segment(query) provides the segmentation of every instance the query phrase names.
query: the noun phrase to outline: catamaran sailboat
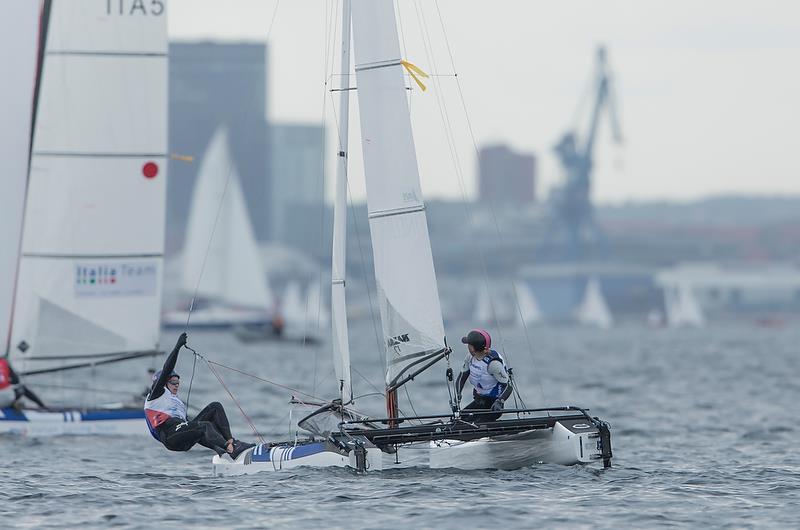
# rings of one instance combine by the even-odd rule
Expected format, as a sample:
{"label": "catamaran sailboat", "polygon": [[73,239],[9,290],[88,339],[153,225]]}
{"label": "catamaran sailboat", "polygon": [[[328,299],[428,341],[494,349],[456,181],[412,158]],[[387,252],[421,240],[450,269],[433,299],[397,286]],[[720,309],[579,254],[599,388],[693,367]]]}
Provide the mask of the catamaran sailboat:
{"label": "catamaran sailboat", "polygon": [[[610,466],[611,452],[609,425],[577,407],[507,410],[500,420],[481,422],[462,415],[457,402],[451,401],[452,411],[443,415],[401,416],[397,391],[438,362],[449,358],[451,351],[446,343],[412,133],[403,69],[413,77],[423,74],[413,65],[401,59],[393,0],[344,0],[342,70],[348,69],[351,19],[354,36],[355,65],[370,227],[386,360],[385,373],[386,418],[367,418],[353,409],[348,334],[344,306],[344,225],[346,186],[346,144],[340,148],[334,217],[332,297],[334,363],[339,387],[339,398],[318,408],[298,422],[300,428],[310,433],[308,439],[276,444],[263,443],[242,453],[235,461],[226,456],[213,458],[213,472],[218,475],[233,475],[306,466],[348,466],[363,471],[402,465],[471,469],[486,468],[514,469],[540,462],[571,464],[601,461]],[[348,84],[341,88],[340,118],[348,116]],[[344,145],[348,132],[346,119],[339,119],[339,137]]]}
{"label": "catamaran sailboat", "polygon": [[[159,322],[166,190],[167,50],[165,2],[154,2],[141,9],[118,10],[108,2],[35,1],[21,0],[5,5],[0,32],[5,86],[16,110],[14,120],[0,124],[26,143],[3,153],[3,166],[13,172],[3,177],[13,192],[0,194],[0,214],[10,269],[4,261],[0,303],[11,318],[2,318],[5,356],[27,385],[36,389],[48,408],[7,407],[0,410],[0,431],[36,435],[106,433],[146,433],[141,402],[132,403],[138,384],[121,402],[96,401],[85,397],[97,375],[118,362],[159,354]],[[14,53],[19,68],[6,70],[5,53]],[[54,392],[65,372],[71,383]],[[100,394],[112,401],[119,385]],[[66,398],[68,386],[78,395]]]}

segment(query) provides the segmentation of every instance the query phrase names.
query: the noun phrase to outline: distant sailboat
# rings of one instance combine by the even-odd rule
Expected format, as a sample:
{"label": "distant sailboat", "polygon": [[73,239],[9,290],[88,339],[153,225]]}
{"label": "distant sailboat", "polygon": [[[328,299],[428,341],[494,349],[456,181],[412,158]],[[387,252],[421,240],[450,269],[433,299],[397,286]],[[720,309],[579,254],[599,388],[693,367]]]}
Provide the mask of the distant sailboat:
{"label": "distant sailboat", "polygon": [[531,289],[525,282],[520,280],[515,283],[516,298],[519,305],[519,309],[516,320],[519,327],[526,325],[539,323],[543,320],[541,311],[534,295]]}
{"label": "distant sailboat", "polygon": [[665,309],[667,324],[671,327],[679,327],[683,326],[694,327],[705,327],[705,318],[702,310],[694,295],[692,287],[686,281],[682,281],[674,285],[665,286],[664,293]]}
{"label": "distant sailboat", "polygon": [[[184,296],[189,299],[196,294],[190,322],[192,327],[226,327],[269,322],[275,304],[258,251],[258,245],[248,213],[239,178],[231,156],[226,128],[221,127],[214,134],[202,162],[193,194],[182,259],[181,290]],[[184,327],[189,316],[188,302],[185,308],[165,312],[162,321],[165,326]]]}
{"label": "distant sailboat", "polygon": [[613,324],[613,318],[608,308],[602,293],[599,283],[596,278],[592,277],[587,283],[583,298],[579,306],[575,312],[575,317],[578,323],[585,325],[594,326],[604,329],[610,328]]}

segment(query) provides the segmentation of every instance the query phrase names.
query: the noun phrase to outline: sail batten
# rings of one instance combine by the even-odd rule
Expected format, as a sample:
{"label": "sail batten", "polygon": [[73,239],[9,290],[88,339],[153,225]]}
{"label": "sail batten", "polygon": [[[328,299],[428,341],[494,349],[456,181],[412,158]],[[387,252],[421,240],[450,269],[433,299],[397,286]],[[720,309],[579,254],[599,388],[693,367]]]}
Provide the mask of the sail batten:
{"label": "sail batten", "polygon": [[408,355],[445,350],[444,330],[414,143],[393,3],[389,0],[353,0],[352,7],[355,63],[368,208],[376,281],[386,355],[386,385],[394,386],[411,363],[418,363],[417,357],[405,359]]}

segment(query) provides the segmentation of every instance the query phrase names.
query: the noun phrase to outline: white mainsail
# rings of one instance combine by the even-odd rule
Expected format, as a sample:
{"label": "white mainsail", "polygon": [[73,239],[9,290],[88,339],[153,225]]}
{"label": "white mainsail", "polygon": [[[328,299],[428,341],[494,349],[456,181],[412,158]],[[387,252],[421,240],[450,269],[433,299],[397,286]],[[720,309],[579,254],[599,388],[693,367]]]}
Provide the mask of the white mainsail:
{"label": "white mainsail", "polygon": [[167,127],[167,46],[165,1],[152,2],[138,9],[119,11],[103,0],[71,1],[53,0],[44,3],[43,57],[38,82],[32,153],[25,210],[21,259],[13,321],[11,348],[16,367],[25,372],[33,358],[49,357],[56,365],[62,358],[154,349],[158,348],[165,214]]}
{"label": "white mainsail", "polygon": [[416,367],[445,350],[444,329],[421,189],[398,39],[393,1],[389,0],[353,0],[352,7],[355,65],[369,216],[376,280],[384,340],[387,352],[386,383],[390,388]]}
{"label": "white mainsail", "polygon": [[607,329],[611,327],[613,323],[613,318],[607,306],[598,282],[596,278],[592,277],[587,283],[582,301],[575,314],[576,319],[580,324],[595,326],[603,329]]}
{"label": "white mainsail", "polygon": [[29,0],[11,0],[3,5],[3,15],[0,19],[0,76],[3,80],[3,95],[0,100],[0,158],[3,162],[0,171],[0,180],[3,184],[3,190],[0,194],[0,240],[4,243],[0,255],[0,338],[3,342],[0,355],[5,355],[9,349],[11,318],[18,263],[30,149],[30,133],[35,82],[40,2]]}
{"label": "white mainsail", "polygon": [[269,310],[273,305],[273,296],[269,287],[258,250],[258,246],[241,187],[240,180],[231,156],[226,128],[222,127],[215,132],[204,155],[193,194],[183,254],[181,285],[183,292],[207,298],[214,301],[239,306]]}
{"label": "white mainsail", "polygon": [[667,322],[670,327],[690,326],[697,327],[703,327],[705,324],[705,318],[702,310],[694,295],[692,287],[685,281],[680,281],[675,285],[670,285],[665,288],[665,306]]}

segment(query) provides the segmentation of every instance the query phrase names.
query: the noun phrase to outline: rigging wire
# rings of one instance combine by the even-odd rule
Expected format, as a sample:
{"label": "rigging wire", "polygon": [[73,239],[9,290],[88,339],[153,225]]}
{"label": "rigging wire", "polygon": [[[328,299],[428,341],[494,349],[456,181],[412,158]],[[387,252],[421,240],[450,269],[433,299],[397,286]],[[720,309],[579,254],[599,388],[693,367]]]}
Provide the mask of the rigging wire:
{"label": "rigging wire", "polygon": [[266,443],[265,439],[262,436],[249,416],[245,412],[239,402],[227,386],[224,381],[210,362],[209,360],[204,358],[209,368],[229,395],[239,409],[245,419],[257,437],[262,443]]}
{"label": "rigging wire", "polygon": [[[453,77],[456,85],[475,155],[479,157],[479,150],[461,85],[456,71],[454,58],[445,27],[438,0],[434,0],[434,3],[450,60],[451,66],[454,73]],[[543,402],[546,402],[545,392],[536,365],[536,361],[530,336],[525,319],[521,318],[524,333],[534,371],[534,375],[539,387]],[[492,201],[490,212],[495,230],[502,245],[504,246],[504,239],[497,220],[494,202]],[[516,288],[513,284],[513,279],[509,277],[509,280],[512,284],[516,308],[519,315],[523,317]],[[466,209],[466,194],[463,179],[463,175],[458,173],[459,182]],[[488,276],[485,257],[482,249],[479,249],[485,277]],[[498,324],[504,356],[506,355],[502,331]],[[492,304],[493,313],[494,308]]]}

